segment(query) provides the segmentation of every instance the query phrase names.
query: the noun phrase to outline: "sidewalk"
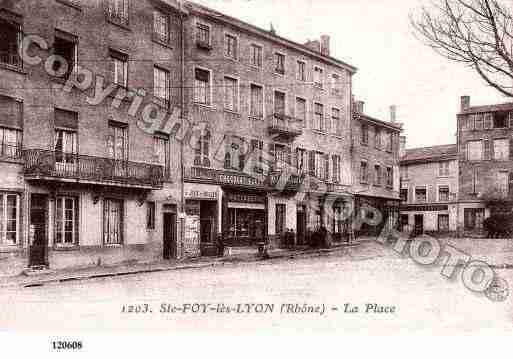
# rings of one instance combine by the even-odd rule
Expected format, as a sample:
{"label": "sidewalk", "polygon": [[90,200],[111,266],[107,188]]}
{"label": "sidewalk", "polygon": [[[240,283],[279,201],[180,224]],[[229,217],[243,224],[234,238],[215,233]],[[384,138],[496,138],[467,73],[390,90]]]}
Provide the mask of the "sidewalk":
{"label": "sidewalk", "polygon": [[120,276],[125,276],[137,274],[190,269],[195,269],[241,263],[249,263],[273,260],[275,259],[311,257],[327,255],[331,253],[337,252],[341,253],[352,247],[357,246],[359,242],[355,243],[357,244],[336,246],[328,249],[277,249],[269,251],[269,258],[265,259],[259,256],[256,249],[252,252],[233,254],[229,256],[221,257],[205,257],[181,260],[172,260],[149,263],[128,264],[111,266],[101,266],[78,269],[68,269],[44,272],[40,274],[34,274],[30,275],[22,274],[15,276],[0,278],[0,288],[13,287],[37,287],[47,284],[68,282]]}

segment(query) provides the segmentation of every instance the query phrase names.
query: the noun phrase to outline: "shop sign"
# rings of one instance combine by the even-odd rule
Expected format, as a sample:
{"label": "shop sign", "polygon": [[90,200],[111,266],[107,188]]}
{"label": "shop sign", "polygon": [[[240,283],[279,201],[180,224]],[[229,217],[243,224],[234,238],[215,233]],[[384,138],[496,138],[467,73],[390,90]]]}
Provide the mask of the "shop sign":
{"label": "shop sign", "polygon": [[266,203],[266,196],[247,194],[242,194],[244,193],[239,194],[231,193],[232,194],[228,194],[228,199],[230,202],[249,203]]}
{"label": "shop sign", "polygon": [[192,190],[189,190],[184,193],[185,198],[190,199],[217,200],[218,198],[218,192],[216,191],[193,190]]}

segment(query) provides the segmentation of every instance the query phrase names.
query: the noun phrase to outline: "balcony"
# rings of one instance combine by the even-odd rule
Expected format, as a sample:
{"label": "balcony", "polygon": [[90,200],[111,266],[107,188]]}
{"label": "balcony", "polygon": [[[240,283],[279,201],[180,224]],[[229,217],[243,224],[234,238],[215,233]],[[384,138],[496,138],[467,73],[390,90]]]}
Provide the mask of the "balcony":
{"label": "balcony", "polygon": [[74,154],[65,154],[58,152],[43,150],[35,150],[31,149],[24,151],[24,156],[25,162],[24,173],[27,180],[59,181],[64,182],[72,182],[84,184],[95,184],[99,185],[121,187],[145,189],[160,189],[163,185],[163,167],[155,165],[97,157]]}
{"label": "balcony", "polygon": [[303,133],[302,126],[302,122],[292,117],[277,113],[269,117],[268,122],[268,130],[270,135],[278,135],[277,141],[281,140],[286,141],[292,140]]}

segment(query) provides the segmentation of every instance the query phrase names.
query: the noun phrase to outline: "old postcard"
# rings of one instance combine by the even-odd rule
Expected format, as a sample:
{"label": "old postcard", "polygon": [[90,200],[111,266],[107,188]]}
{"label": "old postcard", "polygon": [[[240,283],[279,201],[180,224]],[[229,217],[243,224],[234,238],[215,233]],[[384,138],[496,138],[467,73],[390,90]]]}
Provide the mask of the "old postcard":
{"label": "old postcard", "polygon": [[92,347],[81,333],[154,333],[174,335],[258,335],[276,333],[295,335],[420,335],[512,334],[513,318],[509,284],[513,278],[513,9],[511,1],[491,0],[274,0],[0,0],[0,330],[16,337],[35,332],[47,337],[45,351],[79,353]]}

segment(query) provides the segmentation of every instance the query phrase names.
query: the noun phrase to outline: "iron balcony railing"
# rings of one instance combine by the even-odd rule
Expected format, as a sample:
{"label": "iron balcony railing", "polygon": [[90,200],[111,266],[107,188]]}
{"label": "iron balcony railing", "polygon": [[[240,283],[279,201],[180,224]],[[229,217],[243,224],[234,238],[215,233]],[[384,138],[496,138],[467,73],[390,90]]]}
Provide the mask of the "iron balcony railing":
{"label": "iron balcony railing", "polygon": [[70,154],[45,150],[29,149],[23,151],[23,156],[25,161],[24,174],[29,179],[51,178],[58,179],[73,179],[78,181],[91,182],[97,182],[101,184],[117,185],[138,187],[146,187],[159,188],[163,187],[164,169],[162,166],[114,159],[74,154]]}
{"label": "iron balcony railing", "polygon": [[0,157],[12,159],[21,159],[22,157],[22,153],[21,146],[6,144],[5,143],[0,145]]}
{"label": "iron balcony railing", "polygon": [[22,62],[20,57],[16,50],[12,50],[14,51],[7,51],[9,52],[4,51],[0,51],[0,63],[1,63],[12,66],[17,68],[21,68],[22,66]]}
{"label": "iron balcony railing", "polygon": [[301,135],[303,131],[302,128],[302,121],[299,120],[290,116],[285,115],[276,113],[270,116],[268,120],[268,129],[271,134],[275,133],[278,134],[291,136],[293,137]]}

